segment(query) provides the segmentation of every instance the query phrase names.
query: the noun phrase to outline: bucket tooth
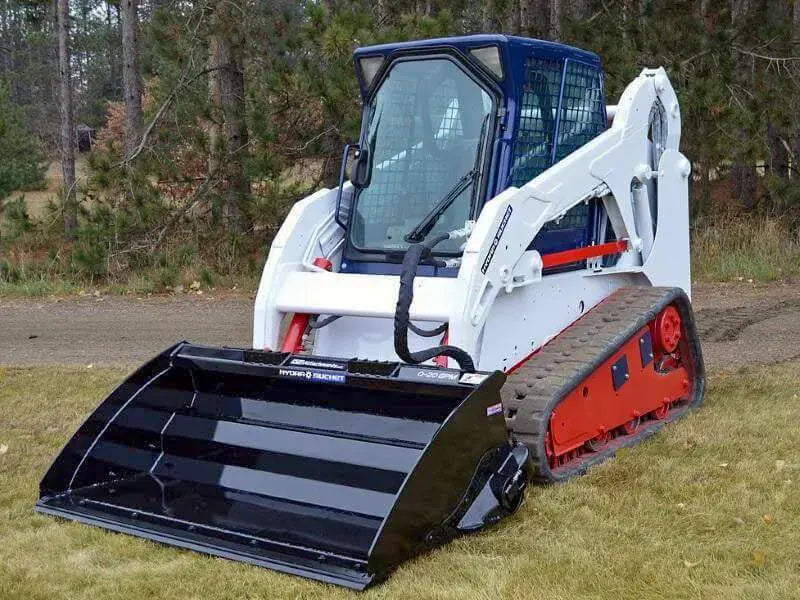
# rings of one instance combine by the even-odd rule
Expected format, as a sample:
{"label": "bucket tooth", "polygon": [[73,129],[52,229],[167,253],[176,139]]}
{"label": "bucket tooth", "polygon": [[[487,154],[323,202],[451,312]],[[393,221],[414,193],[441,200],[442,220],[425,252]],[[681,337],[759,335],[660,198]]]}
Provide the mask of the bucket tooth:
{"label": "bucket tooth", "polygon": [[531,469],[526,448],[511,442],[499,407],[503,373],[486,374],[478,385],[462,383],[460,371],[221,348],[211,348],[180,343],[151,360],[111,393],[68,442],[40,483],[39,511],[186,548],[360,589],[384,577],[401,561],[460,532],[477,529],[514,511]]}

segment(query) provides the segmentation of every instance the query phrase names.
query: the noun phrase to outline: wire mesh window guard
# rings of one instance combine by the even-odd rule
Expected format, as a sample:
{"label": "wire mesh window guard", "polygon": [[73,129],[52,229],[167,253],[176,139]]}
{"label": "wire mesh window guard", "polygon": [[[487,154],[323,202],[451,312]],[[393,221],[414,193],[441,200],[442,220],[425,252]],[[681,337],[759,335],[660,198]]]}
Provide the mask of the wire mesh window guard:
{"label": "wire mesh window guard", "polygon": [[[395,64],[373,98],[368,118],[366,145],[372,157],[371,182],[357,196],[351,231],[352,239],[356,247],[380,250],[402,250],[407,247],[404,237],[454,186],[475,164],[483,132],[482,126],[492,109],[492,99],[472,79],[451,61],[444,59],[402,61]],[[470,214],[473,186],[469,185],[440,218],[433,233],[463,227]],[[447,251],[458,251],[458,246],[446,242],[438,248]]]}
{"label": "wire mesh window guard", "polygon": [[553,139],[557,114],[563,66],[561,61],[531,57],[525,60],[523,91],[515,149],[511,184],[517,186],[526,183],[551,166]]}
{"label": "wire mesh window guard", "polygon": [[[568,60],[565,67],[563,61],[528,58],[525,62],[524,88],[512,177],[512,185],[522,185],[585,144],[602,132],[606,126],[602,89],[601,72],[596,68],[579,62]],[[585,204],[579,204],[566,213],[560,220],[547,223],[541,232],[586,229],[584,244],[588,242],[591,228],[589,207]],[[554,118],[558,110],[558,119]]]}

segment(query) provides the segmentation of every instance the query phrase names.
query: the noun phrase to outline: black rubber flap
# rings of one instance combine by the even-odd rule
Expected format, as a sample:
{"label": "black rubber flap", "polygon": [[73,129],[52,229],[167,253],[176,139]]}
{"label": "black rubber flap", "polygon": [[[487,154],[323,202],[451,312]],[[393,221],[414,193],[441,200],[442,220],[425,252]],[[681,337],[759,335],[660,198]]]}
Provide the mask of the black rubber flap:
{"label": "black rubber flap", "polygon": [[[347,374],[346,364],[333,369],[306,369],[324,374],[314,377],[285,371],[286,357],[252,359],[244,350],[202,348],[179,343],[138,370],[99,406],[64,448],[42,480],[37,510],[114,530],[359,589],[363,588],[404,556],[393,557],[378,540],[385,527],[392,538],[402,537],[402,522],[422,518],[411,509],[414,499],[397,500],[404,488],[419,488],[418,477],[410,476],[424,456],[425,474],[444,473],[443,463],[452,457],[427,453],[442,425],[472,391],[468,386],[417,385],[384,377]],[[448,478],[446,499],[426,498],[436,512],[448,511],[467,486],[476,464],[461,465],[457,483]],[[410,541],[401,543],[403,556],[419,544]],[[485,422],[460,425],[466,435]],[[447,514],[422,515],[430,522],[442,521]],[[378,565],[369,557],[376,546],[381,556]],[[502,424],[494,437],[506,435]]]}

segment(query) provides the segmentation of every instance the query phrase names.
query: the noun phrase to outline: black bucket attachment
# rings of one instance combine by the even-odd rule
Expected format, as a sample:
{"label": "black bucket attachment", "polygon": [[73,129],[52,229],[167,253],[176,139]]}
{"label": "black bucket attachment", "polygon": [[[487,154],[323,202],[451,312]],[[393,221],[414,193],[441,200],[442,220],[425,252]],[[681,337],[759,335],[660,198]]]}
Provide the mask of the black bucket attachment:
{"label": "black bucket attachment", "polygon": [[385,577],[399,562],[462,531],[476,530],[516,510],[531,470],[526,447],[509,441],[498,393],[506,377],[501,373],[468,375],[457,370],[190,345],[182,342],[146,364],[115,390],[84,423],[56,459],[41,482],[37,510],[116,531],[359,589]]}

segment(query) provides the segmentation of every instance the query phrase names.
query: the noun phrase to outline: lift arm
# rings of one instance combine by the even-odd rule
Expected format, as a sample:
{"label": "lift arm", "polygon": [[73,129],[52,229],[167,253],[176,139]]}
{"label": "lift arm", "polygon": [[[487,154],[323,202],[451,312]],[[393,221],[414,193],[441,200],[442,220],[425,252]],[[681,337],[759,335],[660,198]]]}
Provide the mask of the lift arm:
{"label": "lift arm", "polygon": [[[462,302],[453,303],[450,318],[450,342],[473,354],[478,351],[481,330],[497,295],[540,280],[543,263],[538,253],[527,248],[545,223],[560,218],[572,207],[595,198],[602,198],[617,240],[627,240],[627,248],[615,269],[633,271],[651,275],[663,282],[665,269],[674,271],[673,281],[688,292],[688,223],[683,224],[682,215],[688,214],[688,187],[689,163],[678,151],[680,135],[680,113],[676,96],[664,69],[643,70],[625,90],[616,109],[612,127],[521,187],[507,189],[485,205],[466,246],[459,276]],[[643,245],[631,192],[633,183],[641,184],[653,179],[662,193],[658,198],[660,221],[679,238],[673,241],[672,260],[678,260],[671,268],[665,261],[669,249],[662,244],[656,256],[657,239],[648,255],[642,256]],[[648,135],[654,110],[660,110],[661,126],[657,138],[651,142]],[[660,157],[657,170],[651,168],[654,143]]]}

